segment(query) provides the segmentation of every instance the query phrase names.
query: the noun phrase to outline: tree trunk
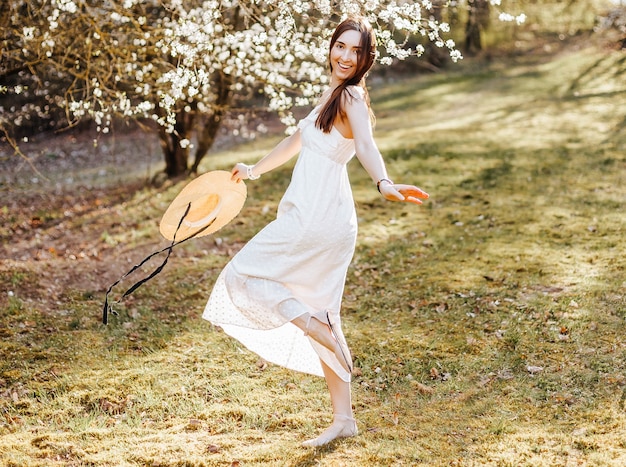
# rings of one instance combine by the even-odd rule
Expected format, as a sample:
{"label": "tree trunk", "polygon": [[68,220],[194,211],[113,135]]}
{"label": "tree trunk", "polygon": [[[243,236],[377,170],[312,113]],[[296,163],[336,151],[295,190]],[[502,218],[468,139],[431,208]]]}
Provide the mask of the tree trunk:
{"label": "tree trunk", "polygon": [[165,131],[164,127],[159,127],[159,137],[166,165],[165,169],[165,173],[169,179],[176,178],[186,174],[188,166],[189,147],[185,144],[181,145],[182,140],[189,140],[193,125],[194,120],[195,108],[193,108],[188,112],[182,107],[176,110],[176,122],[173,132],[169,133]]}
{"label": "tree trunk", "polygon": [[489,23],[489,4],[488,0],[468,0],[468,17],[465,30],[465,50],[467,54],[472,54],[482,50],[482,31],[488,27]]}
{"label": "tree trunk", "polygon": [[465,30],[465,50],[467,54],[472,54],[482,49],[480,27],[477,20],[477,14],[474,0],[468,0],[468,17]]}
{"label": "tree trunk", "polygon": [[168,178],[175,178],[186,173],[187,169],[188,152],[188,148],[182,148],[180,145],[181,138],[174,133],[167,133],[163,127],[159,127],[159,133],[160,143],[163,151],[165,163],[165,172]]}
{"label": "tree trunk", "polygon": [[213,114],[205,118],[201,118],[201,120],[198,124],[197,133],[197,148],[194,158],[194,162],[190,170],[193,173],[197,173],[198,167],[201,161],[211,148],[215,141],[217,133],[221,125],[223,116],[229,107],[232,94],[231,89],[233,81],[232,77],[221,72],[217,72],[214,85],[216,89],[216,100],[214,106]]}
{"label": "tree trunk", "polygon": [[[197,142],[198,146],[194,158],[194,162],[191,168],[191,173],[197,173],[198,167],[201,161],[211,148],[215,141],[217,133],[221,125],[222,118],[228,109],[232,97],[231,89],[233,82],[233,77],[220,70],[216,73],[214,85],[216,89],[216,100],[213,109],[213,114],[204,119],[198,124],[197,133]],[[241,27],[242,22],[241,5],[237,5],[237,7],[233,10],[231,19],[234,29],[237,30]]]}
{"label": "tree trunk", "polygon": [[[444,66],[449,55],[448,55],[447,51],[440,47],[435,46],[432,41],[428,41],[425,46],[425,52],[424,56],[428,64],[433,65],[432,71],[438,71],[439,68]],[[434,8],[431,13],[433,19],[439,23],[443,22],[443,11],[448,0],[433,0],[432,3]]]}

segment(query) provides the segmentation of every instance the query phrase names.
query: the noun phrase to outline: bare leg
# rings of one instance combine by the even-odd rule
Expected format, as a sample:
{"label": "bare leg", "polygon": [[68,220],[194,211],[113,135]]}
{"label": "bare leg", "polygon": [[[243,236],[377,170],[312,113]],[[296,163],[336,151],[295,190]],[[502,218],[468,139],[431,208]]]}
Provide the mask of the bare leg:
{"label": "bare leg", "polygon": [[325,347],[331,350],[334,350],[335,341],[330,332],[328,325],[314,318],[308,313],[298,317],[292,321],[292,323],[309,335],[316,341]]}
{"label": "bare leg", "polygon": [[333,411],[333,423],[323,432],[316,438],[303,442],[302,445],[306,447],[315,447],[322,446],[338,438],[350,437],[356,436],[358,432],[356,422],[353,417],[351,398],[350,383],[344,381],[331,369],[322,361],[322,365],[326,381],[330,394]]}
{"label": "bare leg", "polygon": [[335,353],[339,362],[349,374],[352,370],[352,363],[350,353],[346,345],[342,347],[341,343],[332,335],[330,326],[307,313],[305,313],[292,320],[291,322],[320,344]]}

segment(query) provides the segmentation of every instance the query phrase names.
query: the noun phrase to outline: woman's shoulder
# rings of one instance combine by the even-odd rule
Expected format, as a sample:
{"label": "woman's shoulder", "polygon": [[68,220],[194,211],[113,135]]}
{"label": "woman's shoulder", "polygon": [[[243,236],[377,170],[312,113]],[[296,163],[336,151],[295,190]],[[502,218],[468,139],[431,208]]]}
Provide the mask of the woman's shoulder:
{"label": "woman's shoulder", "polygon": [[346,93],[352,98],[364,100],[365,98],[366,92],[364,88],[359,85],[350,85],[345,88],[344,94],[345,93]]}
{"label": "woman's shoulder", "polygon": [[342,106],[345,111],[350,107],[361,107],[362,104],[368,105],[367,93],[364,88],[359,85],[348,85],[344,90],[342,94]]}

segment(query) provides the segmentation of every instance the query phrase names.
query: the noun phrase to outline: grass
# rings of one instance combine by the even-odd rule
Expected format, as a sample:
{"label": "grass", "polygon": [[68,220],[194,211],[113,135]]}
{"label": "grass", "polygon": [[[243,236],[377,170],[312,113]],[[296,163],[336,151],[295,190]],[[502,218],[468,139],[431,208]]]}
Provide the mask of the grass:
{"label": "grass", "polygon": [[[120,314],[105,328],[98,321],[105,288],[139,259],[160,246],[156,222],[181,184],[158,191],[145,187],[97,193],[98,209],[83,208],[96,202],[87,195],[69,217],[65,207],[41,211],[34,235],[14,209],[1,210],[8,221],[3,229],[22,228],[26,239],[13,242],[30,260],[8,259],[0,262],[0,337],[0,464],[10,466],[130,466],[307,465],[612,466],[626,465],[626,298],[625,247],[626,153],[626,60],[623,53],[587,48],[542,59],[519,58],[481,68],[466,63],[444,74],[373,86],[372,95],[378,118],[376,136],[393,179],[417,183],[433,196],[422,208],[384,203],[356,161],[350,167],[360,223],[359,245],[349,272],[343,309],[344,325],[359,371],[352,385],[360,435],[314,451],[300,448],[298,443],[322,430],[329,422],[329,401],[321,379],[269,366],[199,318],[215,278],[230,256],[271,218],[289,177],[288,167],[249,185],[249,198],[241,215],[216,238],[199,239],[179,249],[163,274],[116,307]],[[226,168],[239,159],[255,159],[276,139],[257,141],[215,154],[202,169]]]}

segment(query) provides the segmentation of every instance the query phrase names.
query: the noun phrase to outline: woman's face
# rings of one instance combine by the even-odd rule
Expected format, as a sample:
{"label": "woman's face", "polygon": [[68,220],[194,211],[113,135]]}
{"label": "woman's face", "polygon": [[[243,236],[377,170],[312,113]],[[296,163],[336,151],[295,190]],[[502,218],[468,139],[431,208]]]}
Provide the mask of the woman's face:
{"label": "woman's face", "polygon": [[341,34],[333,45],[330,52],[331,75],[332,81],[337,85],[350,78],[356,73],[359,55],[362,53],[360,46],[361,33],[355,30],[347,30]]}

